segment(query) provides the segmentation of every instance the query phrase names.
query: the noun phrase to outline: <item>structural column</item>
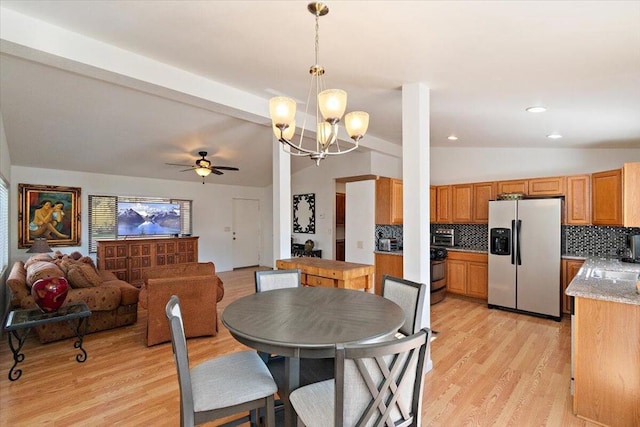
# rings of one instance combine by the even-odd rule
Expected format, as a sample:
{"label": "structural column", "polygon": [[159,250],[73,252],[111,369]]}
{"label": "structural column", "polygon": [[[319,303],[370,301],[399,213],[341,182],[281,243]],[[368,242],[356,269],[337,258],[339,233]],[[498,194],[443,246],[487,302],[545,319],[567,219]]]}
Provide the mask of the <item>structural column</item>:
{"label": "structural column", "polygon": [[281,143],[273,136],[272,141],[273,163],[273,169],[272,173],[273,177],[273,256],[272,265],[275,269],[275,260],[280,259],[286,259],[291,257],[291,233],[292,225],[291,214],[292,210],[291,205],[291,156],[283,150]]}
{"label": "structural column", "polygon": [[[430,139],[429,130],[430,115],[429,98],[429,89],[422,83],[403,84],[402,91],[402,102],[403,122],[402,126],[403,190],[403,261],[404,277],[413,281],[430,284],[430,244],[429,239],[430,233],[429,160]],[[430,326],[430,300],[428,292],[426,306],[424,310],[423,325]]]}

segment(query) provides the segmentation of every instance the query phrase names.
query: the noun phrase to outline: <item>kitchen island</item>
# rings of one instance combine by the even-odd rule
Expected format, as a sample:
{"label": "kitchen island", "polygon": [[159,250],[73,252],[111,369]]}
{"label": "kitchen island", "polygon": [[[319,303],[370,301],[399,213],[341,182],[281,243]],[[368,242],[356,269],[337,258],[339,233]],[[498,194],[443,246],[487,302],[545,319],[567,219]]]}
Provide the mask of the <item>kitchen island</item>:
{"label": "kitchen island", "polygon": [[330,260],[318,258],[302,257],[299,258],[276,260],[276,267],[279,269],[301,269],[301,281],[303,285],[310,286],[319,286],[352,289],[362,289],[367,292],[371,292],[374,285],[373,279],[376,267],[372,265]]}
{"label": "kitchen island", "polygon": [[635,426],[640,425],[640,295],[636,290],[636,282],[640,273],[640,264],[621,263],[616,260],[592,257],[587,259],[577,275],[567,288],[566,294],[574,297],[574,316],[572,320],[572,359],[574,375],[574,394],[573,411],[579,417],[602,425]]}

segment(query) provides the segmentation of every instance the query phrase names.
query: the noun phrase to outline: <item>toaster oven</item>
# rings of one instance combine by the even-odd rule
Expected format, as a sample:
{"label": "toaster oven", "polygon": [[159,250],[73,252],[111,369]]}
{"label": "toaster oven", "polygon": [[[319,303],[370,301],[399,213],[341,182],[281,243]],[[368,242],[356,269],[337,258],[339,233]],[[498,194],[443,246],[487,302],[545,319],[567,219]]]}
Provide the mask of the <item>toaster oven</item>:
{"label": "toaster oven", "polygon": [[393,238],[380,238],[379,241],[378,250],[380,251],[384,251],[389,252],[398,250],[398,246],[397,239]]}
{"label": "toaster oven", "polygon": [[454,229],[444,229],[436,229],[432,236],[432,244],[436,246],[443,246],[452,247],[456,245],[458,238],[457,231]]}

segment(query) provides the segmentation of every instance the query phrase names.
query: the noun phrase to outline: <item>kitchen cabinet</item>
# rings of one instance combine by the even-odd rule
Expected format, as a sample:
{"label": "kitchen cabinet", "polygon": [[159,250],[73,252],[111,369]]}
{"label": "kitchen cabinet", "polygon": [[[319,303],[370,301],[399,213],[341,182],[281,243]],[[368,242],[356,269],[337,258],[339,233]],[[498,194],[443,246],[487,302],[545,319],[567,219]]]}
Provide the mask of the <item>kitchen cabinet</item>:
{"label": "kitchen cabinet", "polygon": [[567,314],[571,314],[571,297],[565,294],[567,288],[573,279],[578,273],[580,269],[584,263],[584,260],[576,260],[562,259],[561,267],[562,271],[562,293],[561,297],[562,303],[562,313]]}
{"label": "kitchen cabinet", "polygon": [[401,225],[403,222],[403,185],[402,180],[390,178],[380,178],[376,180],[376,209],[375,220],[376,224],[384,224]]}
{"label": "kitchen cabinet", "polygon": [[346,203],[346,193],[336,193],[336,209],[335,213],[336,217],[336,225],[343,226],[345,225]]}
{"label": "kitchen cabinet", "polygon": [[489,201],[497,199],[497,183],[493,182],[485,182],[481,183],[473,183],[473,223],[483,223],[488,224],[489,214]]}
{"label": "kitchen cabinet", "polygon": [[435,186],[430,186],[430,222],[432,223],[436,222],[437,218],[437,191]]}
{"label": "kitchen cabinet", "polygon": [[625,163],[623,167],[623,223],[625,227],[640,227],[640,162],[635,162],[633,163]]}
{"label": "kitchen cabinet", "polygon": [[575,297],[574,337],[575,349],[573,412],[579,417],[599,425],[616,426],[637,426],[640,419],[640,371],[638,365],[640,358],[640,305],[581,297]]}
{"label": "kitchen cabinet", "polygon": [[386,274],[394,277],[403,278],[403,256],[396,254],[389,254],[375,253],[375,293],[378,295],[382,295],[382,277]]}
{"label": "kitchen cabinet", "polygon": [[549,177],[530,179],[528,181],[528,196],[560,196],[565,194],[565,177],[560,176],[558,177]]}
{"label": "kitchen cabinet", "polygon": [[497,190],[498,194],[513,193],[522,193],[526,195],[529,194],[529,180],[509,180],[505,181],[497,181]]}
{"label": "kitchen cabinet", "polygon": [[591,182],[592,186],[592,221],[594,225],[602,225],[623,226],[622,199],[623,195],[622,180],[622,169],[615,169],[615,170],[593,173]]}
{"label": "kitchen cabinet", "polygon": [[483,253],[477,253],[453,251],[449,251],[446,264],[447,268],[446,280],[447,284],[447,291],[452,293],[488,300],[488,255]]}
{"label": "kitchen cabinet", "polygon": [[591,194],[590,190],[591,179],[590,175],[566,176],[565,211],[564,224],[571,225],[591,225]]}
{"label": "kitchen cabinet", "polygon": [[97,261],[98,269],[110,271],[120,279],[126,281],[135,286],[140,287],[144,280],[144,271],[161,266],[198,262],[198,237],[181,237],[177,238],[134,239],[126,240],[98,240],[97,245]]}
{"label": "kitchen cabinet", "polygon": [[451,220],[455,223],[469,223],[473,222],[473,188],[472,184],[464,184],[460,185],[452,185],[451,188],[452,212]]}
{"label": "kitchen cabinet", "polygon": [[438,223],[452,223],[452,212],[451,185],[445,186],[437,186],[436,189],[437,206],[436,221]]}

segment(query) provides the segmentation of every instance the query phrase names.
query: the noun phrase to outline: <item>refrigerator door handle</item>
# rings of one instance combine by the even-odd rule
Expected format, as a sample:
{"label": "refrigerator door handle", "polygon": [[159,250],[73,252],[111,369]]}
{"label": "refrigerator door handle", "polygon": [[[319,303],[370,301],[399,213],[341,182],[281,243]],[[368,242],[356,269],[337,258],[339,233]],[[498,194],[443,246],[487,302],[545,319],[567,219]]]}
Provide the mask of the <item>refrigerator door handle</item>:
{"label": "refrigerator door handle", "polygon": [[517,261],[517,265],[522,265],[521,261],[520,240],[520,233],[522,222],[521,220],[517,220],[516,225],[516,235],[517,239],[516,246],[517,250],[516,257]]}
{"label": "refrigerator door handle", "polygon": [[515,220],[512,220],[511,223],[511,252],[511,265],[515,264],[515,231],[516,233],[515,224]]}

